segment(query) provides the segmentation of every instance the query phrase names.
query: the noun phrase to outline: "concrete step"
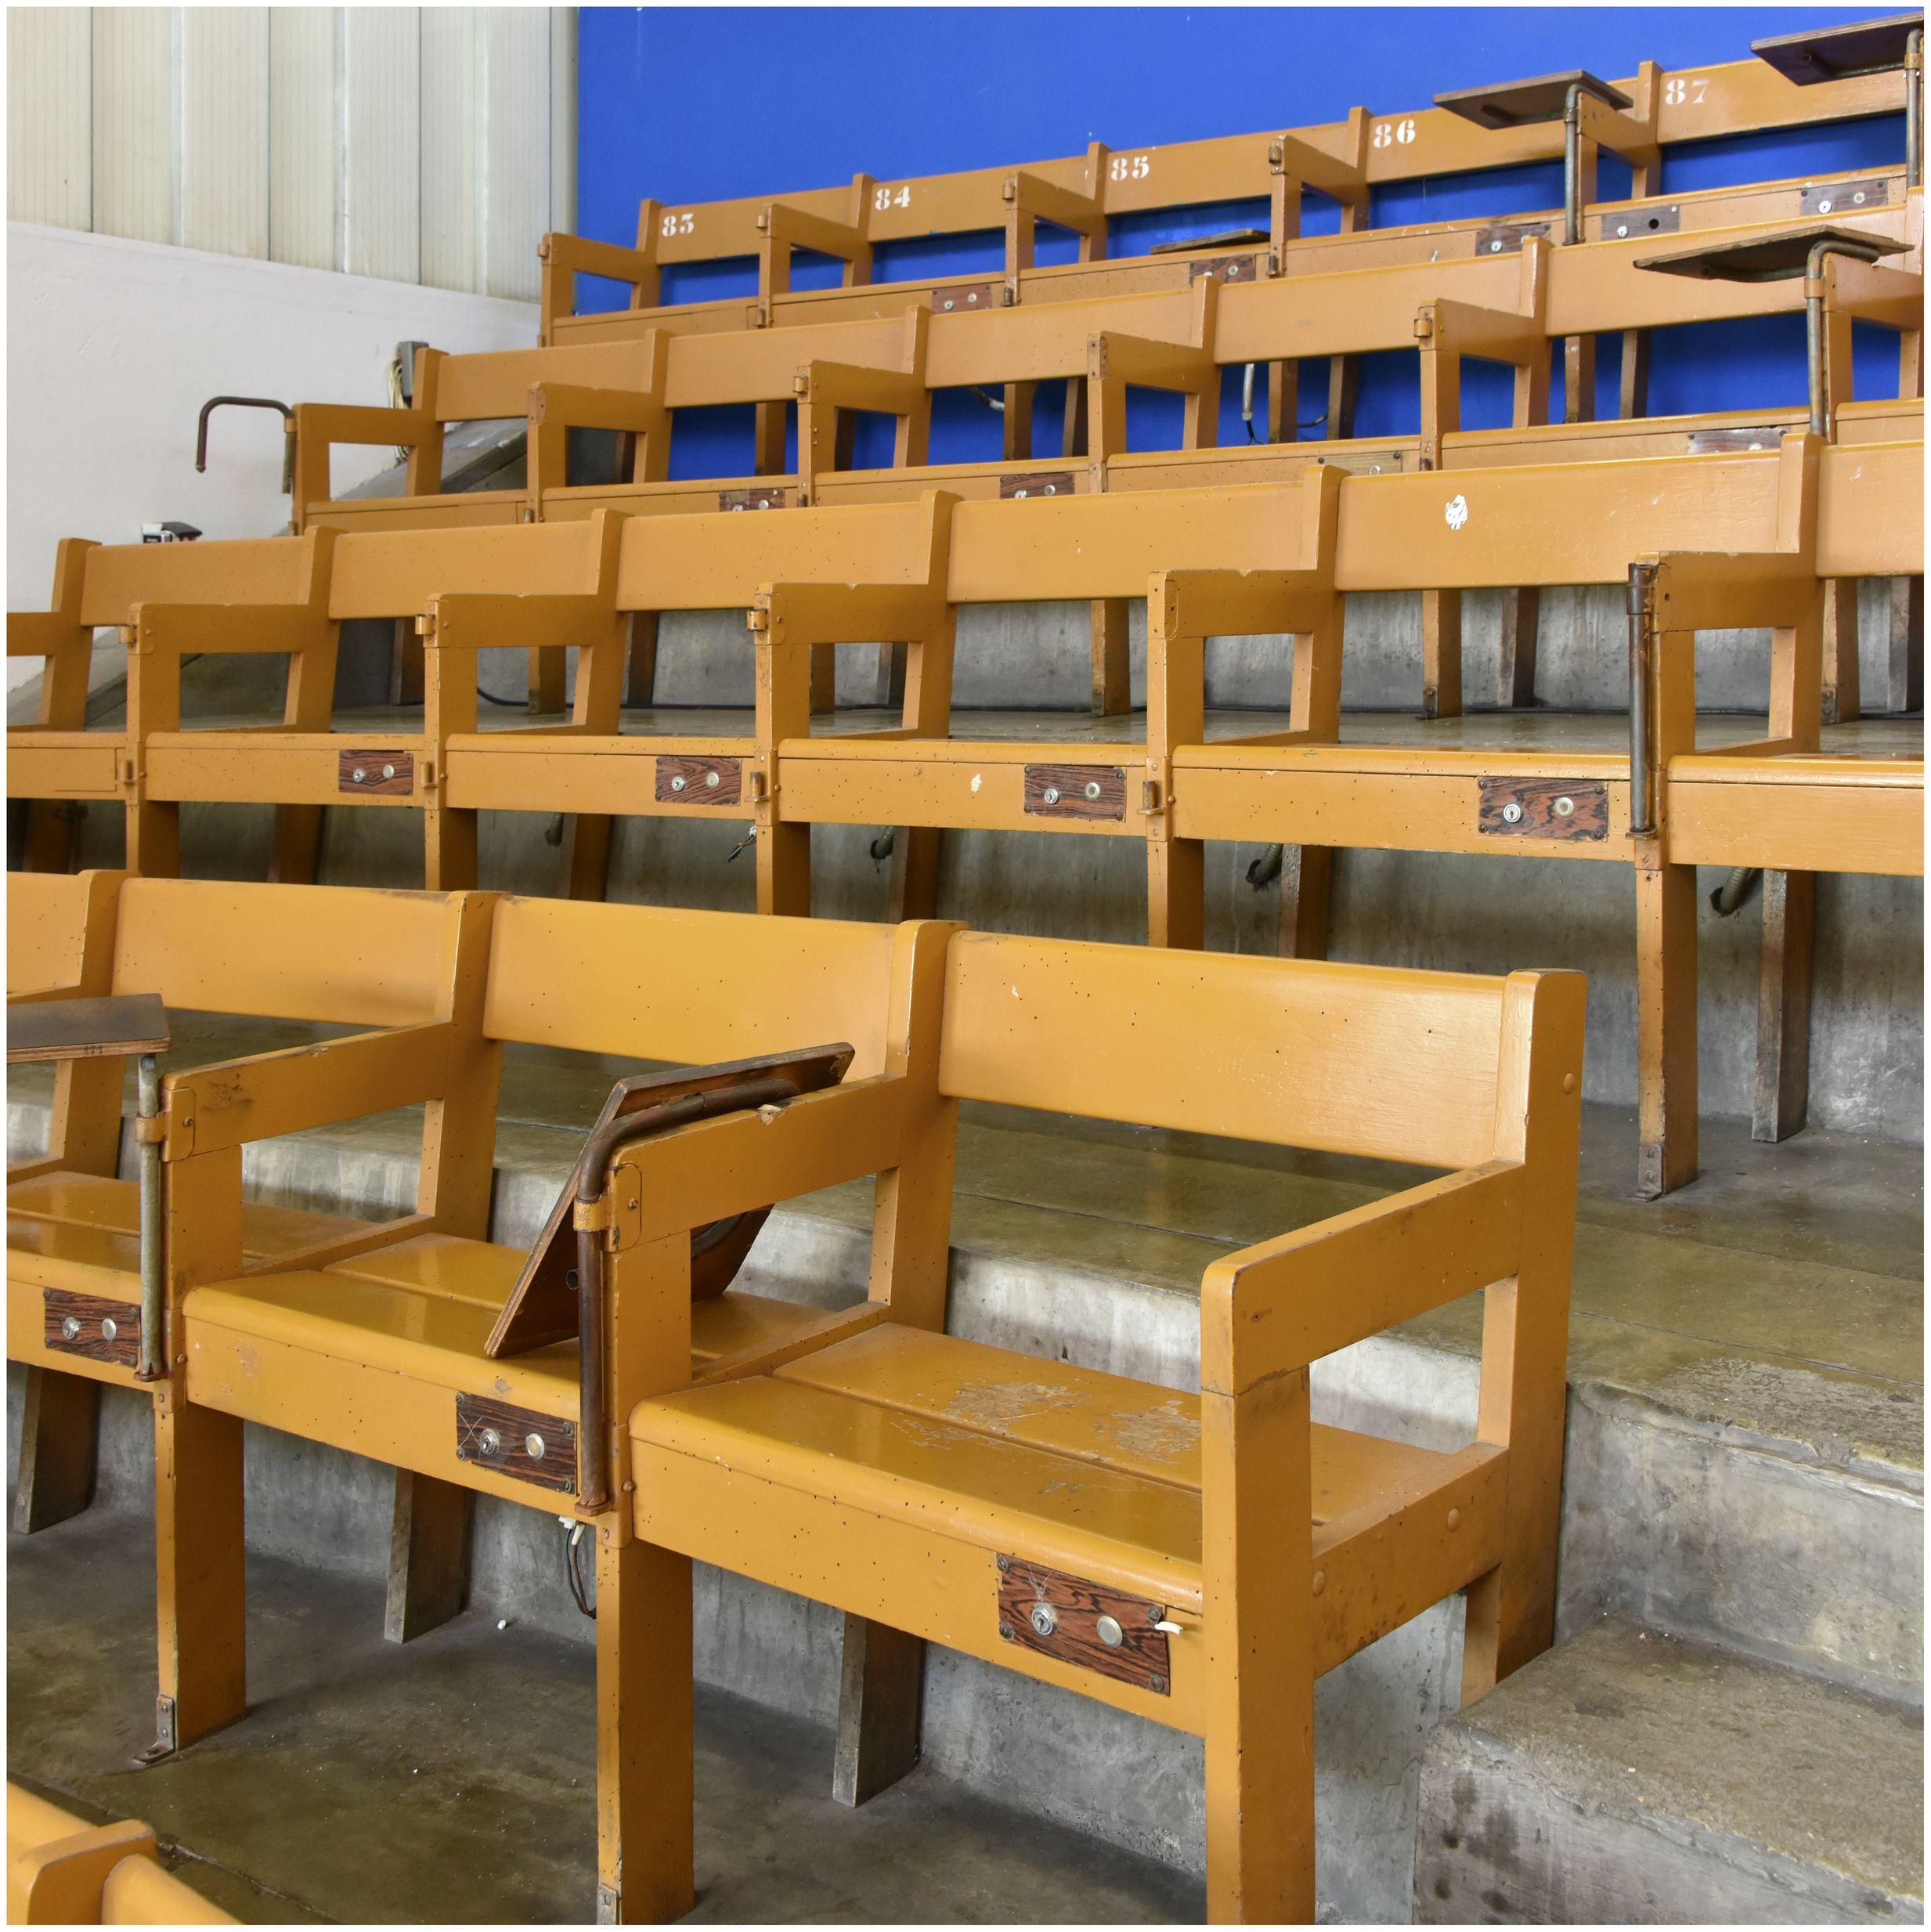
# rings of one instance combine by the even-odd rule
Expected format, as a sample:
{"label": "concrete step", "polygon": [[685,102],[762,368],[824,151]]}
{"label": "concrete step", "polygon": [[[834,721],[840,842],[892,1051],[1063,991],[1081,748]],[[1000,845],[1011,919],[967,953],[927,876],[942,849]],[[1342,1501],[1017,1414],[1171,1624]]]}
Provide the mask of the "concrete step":
{"label": "concrete step", "polygon": [[[1573,1630],[1607,1609],[1633,1611],[1861,1685],[1922,1695],[1921,1298],[1916,1150],[1814,1133],[1778,1149],[1755,1147],[1739,1124],[1715,1126],[1707,1179],[1660,1208],[1629,1199],[1622,1178],[1626,1116],[1588,1109],[1572,1352],[1572,1403],[1560,1629]],[[962,1131],[950,1324],[960,1334],[1188,1389],[1197,1378],[1197,1284],[1205,1264],[1234,1246],[1359,1204],[1401,1183],[1400,1170],[1294,1154],[972,1109]],[[1197,1872],[1202,1862],[1199,1749],[1191,1740],[947,1652],[928,1663],[925,1756],[938,1771],[1134,1851]],[[1414,1837],[1412,1771],[1432,1727],[1454,1708],[1460,1622],[1453,1604],[1436,1609],[1329,1676],[1317,1703],[1322,1897],[1343,1918],[1406,1917]],[[1478,1311],[1470,1305],[1409,1326],[1322,1364],[1316,1396],[1323,1417],[1439,1446],[1466,1439],[1474,1419]],[[264,1552],[379,1579],[387,1551],[388,1475],[374,1465],[261,1432],[251,1438],[250,1537]],[[698,1668],[705,1680],[821,1723],[836,1709],[838,1621],[800,1601],[709,1572],[701,1576]],[[554,1197],[615,1067],[518,1053],[506,1074],[495,1209],[496,1238],[526,1243]],[[251,1149],[247,1184],[263,1197],[386,1218],[413,1205],[416,1120],[406,1113]],[[850,1187],[789,1204],[771,1218],[745,1285],[828,1305],[860,1297],[868,1218],[864,1190]],[[478,1519],[474,1598],[496,1612],[584,1641],[565,1586],[556,1525],[538,1512],[485,1502]],[[109,1404],[101,1506],[147,1511],[151,1453],[144,1407],[132,1396]],[[179,1051],[190,1059],[283,1043],[287,1029],[202,1021],[182,1017]],[[45,1105],[23,1069],[10,1103],[9,1136],[25,1152],[45,1136]]]}
{"label": "concrete step", "polygon": [[1435,1731],[1421,1762],[1414,1916],[1421,1923],[1913,1923],[1922,1921],[1923,1747],[1922,1711],[1620,1620],[1606,1619],[1545,1655]]}

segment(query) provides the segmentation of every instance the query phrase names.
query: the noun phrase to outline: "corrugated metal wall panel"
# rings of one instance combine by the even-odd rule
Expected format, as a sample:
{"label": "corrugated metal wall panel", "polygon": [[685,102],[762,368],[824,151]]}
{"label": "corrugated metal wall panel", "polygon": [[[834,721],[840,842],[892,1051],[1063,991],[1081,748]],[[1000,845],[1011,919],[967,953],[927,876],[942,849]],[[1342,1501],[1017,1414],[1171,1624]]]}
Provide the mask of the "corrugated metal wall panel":
{"label": "corrugated metal wall panel", "polygon": [[92,226],[101,233],[161,243],[179,241],[178,123],[180,24],[176,9],[101,8],[93,13]]}
{"label": "corrugated metal wall panel", "polygon": [[269,9],[239,7],[181,9],[180,213],[179,240],[183,246],[258,258],[267,257],[269,240]]}
{"label": "corrugated metal wall panel", "polygon": [[9,209],[14,218],[525,299],[537,293],[540,236],[574,221],[576,9],[566,8],[9,9]]}
{"label": "corrugated metal wall panel", "polygon": [[547,11],[540,8],[497,7],[477,9],[484,67],[478,90],[482,139],[480,280],[478,292],[533,301],[539,293],[540,269],[532,239],[547,229],[550,197],[550,27]]}
{"label": "corrugated metal wall panel", "polygon": [[327,269],[339,268],[337,149],[336,71],[338,16],[334,9],[287,5],[271,9],[269,30],[269,246],[271,259],[293,265]]}
{"label": "corrugated metal wall panel", "polygon": [[478,23],[476,9],[449,7],[423,9],[421,43],[421,280],[430,285],[471,291],[478,287],[479,199],[478,121],[483,110],[479,95]]}
{"label": "corrugated metal wall panel", "polygon": [[92,20],[85,9],[12,7],[8,9],[8,210],[9,218],[72,228],[90,229],[92,221]]}
{"label": "corrugated metal wall panel", "polygon": [[340,215],[341,232],[341,265],[348,273],[415,282],[420,274],[420,27],[417,9],[357,7],[342,9],[343,34],[339,81],[341,119]]}

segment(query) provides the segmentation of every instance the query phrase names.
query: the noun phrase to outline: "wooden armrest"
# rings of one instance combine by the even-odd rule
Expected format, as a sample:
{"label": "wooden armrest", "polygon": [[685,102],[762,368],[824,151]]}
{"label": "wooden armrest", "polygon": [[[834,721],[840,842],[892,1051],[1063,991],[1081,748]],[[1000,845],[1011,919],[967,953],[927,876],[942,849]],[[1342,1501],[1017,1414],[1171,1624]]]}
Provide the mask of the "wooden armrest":
{"label": "wooden armrest", "polygon": [[1204,1391],[1234,1395],[1269,1378],[1305,1368],[1322,1357],[1512,1274],[1517,1266],[1525,1201],[1523,1168],[1515,1161],[1495,1161],[1446,1176],[1226,1256],[1204,1271],[1201,1305],[1201,1385]]}
{"label": "wooden armrest", "polygon": [[[425,650],[473,651],[485,648],[565,646],[596,642],[615,620],[616,614],[611,598],[579,593],[534,593],[525,595],[503,593],[477,592],[443,594],[431,605],[431,619],[421,634]],[[553,735],[560,727],[540,728]]]}
{"label": "wooden armrest", "polygon": [[[77,626],[57,612],[8,612],[6,626],[6,655],[48,656],[77,641]],[[78,637],[91,640],[91,630],[79,630]]]}
{"label": "wooden armrest", "polygon": [[298,405],[294,413],[298,439],[330,443],[413,445],[424,440],[435,426],[424,410],[369,406],[305,403]]}
{"label": "wooden armrest", "polygon": [[157,995],[141,994],[99,997],[59,997],[9,1002],[6,1058],[9,1064],[156,1053],[168,1050],[169,1036],[164,1008]]}
{"label": "wooden armrest", "polygon": [[1014,204],[1020,212],[1083,235],[1097,236],[1105,233],[1106,215],[1095,199],[1058,186],[1036,175],[1021,171],[1012,175],[1006,182],[1005,199]]}
{"label": "wooden armrest", "polygon": [[572,273],[587,273],[635,285],[648,280],[657,270],[658,264],[648,255],[638,250],[559,231],[546,233],[539,242],[539,256],[555,268]]}
{"label": "wooden armrest", "polygon": [[761,215],[760,226],[773,243],[806,248],[845,260],[853,259],[866,245],[864,239],[855,226],[818,215],[779,201],[769,205]]}
{"label": "wooden armrest", "polygon": [[[1364,169],[1337,157],[1293,134],[1283,132],[1270,143],[1269,161],[1280,172],[1338,202],[1353,203],[1363,200],[1368,193]],[[1272,238],[1263,230],[1258,237],[1264,242]]]}
{"label": "wooden armrest", "polygon": [[1088,347],[1088,375],[1093,379],[1114,379],[1133,385],[1158,388],[1192,389],[1211,377],[1217,370],[1210,348],[1185,344],[1172,344],[1109,332],[1099,332],[1089,338]]}
{"label": "wooden armrest", "polygon": [[179,1160],[440,1098],[447,1088],[452,1058],[462,1043],[453,1023],[439,1021],[346,1036],[327,1042],[200,1067],[169,1076],[163,1082],[164,1159]]}
{"label": "wooden armrest", "polygon": [[655,392],[611,389],[584,385],[546,381],[532,385],[529,393],[528,414],[531,424],[646,432],[661,428],[666,414],[662,399]]}
{"label": "wooden armrest", "polygon": [[929,394],[921,378],[904,371],[871,368],[862,366],[815,360],[799,367],[793,382],[794,392],[800,400],[837,407],[903,416],[919,406]]}
{"label": "wooden armrest", "polygon": [[143,601],[132,608],[128,621],[135,633],[132,648],[145,652],[183,654],[298,652],[327,641],[330,627],[326,612],[308,604],[229,605]]}
{"label": "wooden armrest", "polygon": [[1473,304],[1444,297],[1423,304],[1417,314],[1414,332],[1419,345],[1427,347],[1431,340],[1438,347],[1480,358],[1518,363],[1530,355],[1547,355],[1548,338],[1543,323],[1536,317]]}
{"label": "wooden armrest", "polygon": [[854,585],[785,583],[762,587],[747,614],[747,626],[763,645],[789,648],[843,642],[908,642],[923,638],[934,625],[944,604],[944,591],[926,585]]}

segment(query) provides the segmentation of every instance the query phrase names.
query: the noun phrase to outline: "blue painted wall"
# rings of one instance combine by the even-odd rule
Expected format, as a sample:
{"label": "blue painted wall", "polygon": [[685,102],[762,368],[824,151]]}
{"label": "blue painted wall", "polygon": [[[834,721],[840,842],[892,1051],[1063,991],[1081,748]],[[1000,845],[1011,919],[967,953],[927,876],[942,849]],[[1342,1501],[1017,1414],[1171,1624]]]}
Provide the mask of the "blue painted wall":
{"label": "blue painted wall", "polygon": [[[670,204],[768,194],[842,182],[861,171],[882,179],[1073,155],[1097,139],[1118,150],[1341,118],[1356,103],[1379,114],[1420,107],[1437,92],[1578,66],[1613,78],[1650,57],[1673,69],[1745,57],[1751,39],[1872,10],[1745,7],[1305,9],[987,8],[583,9],[579,13],[579,220],[586,235],[629,244],[643,196]],[[1801,320],[1781,318],[1658,332],[1653,354],[1650,407],[1658,413],[1800,403],[1804,393]],[[1740,137],[1669,150],[1663,179],[1669,192],[1900,162],[1902,117],[1887,117],[1803,133]],[[1560,204],[1560,165],[1554,164],[1377,190],[1375,224],[1519,211]],[[685,413],[673,443],[673,475],[693,477],[749,470],[749,410]],[[1412,356],[1364,358],[1356,428],[1364,436],[1413,432],[1418,413]],[[1002,243],[991,234],[892,244],[877,251],[879,279],[999,269]],[[1135,255],[1158,241],[1266,219],[1265,204],[1235,202],[1115,222],[1109,252]],[[933,461],[997,457],[998,418],[975,398],[947,395],[934,410]],[[756,281],[750,260],[693,265],[666,276],[666,300],[749,293]],[[1135,392],[1129,423],[1133,447],[1168,447],[1178,441],[1178,401]],[[1507,421],[1506,373],[1475,364],[1464,388],[1464,421],[1473,428]],[[1861,395],[1895,387],[1895,337],[1859,330],[1855,380]],[[1056,453],[1057,412],[1042,393],[1036,427],[1039,455]],[[1599,358],[1602,413],[1613,413],[1616,349],[1605,341]],[[1241,439],[1236,371],[1229,371],[1221,435]],[[619,289],[585,278],[578,299],[586,309],[617,305]],[[857,460],[890,460],[883,424],[865,424]],[[796,286],[836,282],[836,264],[800,260]],[[1318,414],[1325,385],[1311,367],[1301,388],[1303,417]],[[1039,259],[1071,258],[1072,240],[1042,230]],[[1601,192],[1625,189],[1627,172],[1604,157]],[[1309,197],[1308,229],[1333,225],[1332,208]]]}

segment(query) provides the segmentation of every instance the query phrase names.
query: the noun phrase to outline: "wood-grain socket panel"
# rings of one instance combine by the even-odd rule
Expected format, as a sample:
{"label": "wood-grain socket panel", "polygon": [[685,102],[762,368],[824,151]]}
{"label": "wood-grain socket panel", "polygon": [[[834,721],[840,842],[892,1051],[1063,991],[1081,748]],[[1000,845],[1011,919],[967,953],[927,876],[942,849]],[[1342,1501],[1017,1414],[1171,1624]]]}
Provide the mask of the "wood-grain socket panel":
{"label": "wood-grain socket panel", "polygon": [[338,753],[337,792],[358,795],[410,796],[414,789],[414,757],[405,752],[350,749]]}
{"label": "wood-grain socket panel", "polygon": [[1476,229],[1474,251],[1478,256],[1520,253],[1526,239],[1531,237],[1546,238],[1549,233],[1550,224],[1534,222],[1519,223],[1492,223]]}
{"label": "wood-grain socket panel", "polygon": [[1608,834],[1608,789],[1601,782],[1481,778],[1478,831],[1485,835],[1526,837],[1568,842],[1603,840]]}
{"label": "wood-grain socket panel", "polygon": [[785,488],[773,486],[719,490],[718,507],[720,512],[786,507],[789,499]]}
{"label": "wood-grain socket panel", "polygon": [[932,291],[931,304],[935,313],[973,312],[1006,306],[1006,289],[1003,281],[989,281],[978,283],[937,287]]}
{"label": "wood-grain socket panel", "polygon": [[1889,182],[1882,177],[1858,180],[1807,185],[1800,193],[1800,213],[1806,217],[1860,213],[1889,204]]}
{"label": "wood-grain socket panel", "polygon": [[1064,497],[1074,493],[1076,476],[1067,470],[1001,476],[998,492],[1002,500]]}
{"label": "wood-grain socket panel", "polygon": [[998,1558],[998,1625],[1002,1641],[1161,1695],[1171,1694],[1168,1634],[1157,1627],[1166,1619],[1164,1609],[1154,1602],[1018,1558],[1002,1555]]}
{"label": "wood-grain socket panel", "polygon": [[49,1287],[44,1290],[44,1345],[49,1350],[132,1369],[138,1365],[140,1338],[139,1305],[64,1289]]}
{"label": "wood-grain socket panel", "polygon": [[1125,816],[1126,778],[1124,767],[1067,764],[1029,764],[1023,768],[1023,809],[1027,814],[1061,818],[1120,821]]}
{"label": "wood-grain socket panel", "polygon": [[655,795],[657,802],[694,807],[737,805],[742,796],[742,767],[740,760],[666,754],[655,760]]}
{"label": "wood-grain socket panel", "polygon": [[1616,211],[1603,215],[1598,219],[1597,240],[1605,240],[1637,239],[1680,232],[1680,208],[1673,204]]}
{"label": "wood-grain socket panel", "polygon": [[1261,257],[1258,255],[1238,255],[1193,259],[1189,264],[1189,283],[1207,276],[1226,283],[1257,282],[1260,278]]}
{"label": "wood-grain socket panel", "polygon": [[456,1399],[457,1459],[549,1490],[567,1492],[575,1487],[576,1478],[576,1426],[572,1422],[543,1413],[525,1410],[491,1398],[459,1392]]}

